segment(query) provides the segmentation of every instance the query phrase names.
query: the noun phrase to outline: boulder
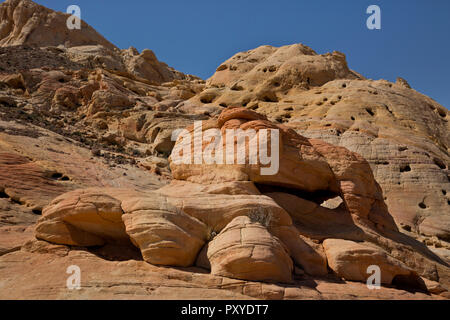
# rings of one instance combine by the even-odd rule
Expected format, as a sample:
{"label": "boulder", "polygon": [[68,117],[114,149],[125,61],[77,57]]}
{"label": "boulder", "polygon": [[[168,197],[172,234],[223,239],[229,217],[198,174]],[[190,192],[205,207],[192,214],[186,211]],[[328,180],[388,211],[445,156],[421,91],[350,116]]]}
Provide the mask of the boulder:
{"label": "boulder", "polygon": [[134,198],[128,199],[121,204],[125,212],[122,217],[125,225],[127,234],[130,236],[131,240],[140,250],[145,261],[155,265],[178,266],[186,267],[193,265],[200,250],[203,246],[207,237],[207,226],[203,223],[195,218],[190,216],[168,202],[166,197],[156,194],[152,194],[144,198]]}
{"label": "boulder", "polygon": [[62,195],[53,200],[43,211],[42,216],[38,221],[36,228],[36,238],[54,243],[79,246],[92,246],[101,245],[105,243],[125,243],[129,242],[129,237],[125,231],[125,227],[122,221],[122,211],[120,198],[129,196],[133,193],[127,190],[113,189],[102,189],[92,188],[83,190],[76,190]]}
{"label": "boulder", "polygon": [[376,266],[380,268],[380,280],[382,284],[391,284],[395,277],[417,277],[416,273],[401,262],[390,256],[382,249],[367,243],[359,243],[352,241],[340,239],[326,239],[323,243],[329,266],[338,276],[351,281],[361,281],[366,282],[373,271],[368,272],[368,266]]}
{"label": "boulder", "polygon": [[254,222],[248,217],[237,217],[231,222],[209,243],[207,255],[211,265],[211,273],[214,275],[219,275],[232,278],[249,280],[283,282],[288,282],[292,279],[293,263],[281,241],[270,234],[264,226],[258,222]]}
{"label": "boulder", "polygon": [[[200,158],[200,163],[194,163],[195,142],[197,138],[193,126],[187,129],[185,133],[180,136],[172,152],[170,166],[175,179],[203,183],[231,181],[253,181],[258,183],[271,184],[304,190],[310,192],[321,190],[330,190],[337,191],[337,186],[332,172],[324,158],[314,148],[307,139],[286,128],[264,120],[262,116],[255,112],[242,108],[231,108],[223,111],[216,122],[212,121],[202,123],[202,132],[197,133],[204,143],[200,141],[203,157]],[[264,165],[258,159],[254,165],[250,159],[254,152],[262,153],[262,146],[256,141],[262,141],[260,134],[261,130],[270,130],[267,134],[267,149],[279,150],[279,157],[272,155],[271,169]],[[248,144],[241,144],[236,140],[230,145],[235,145],[238,150],[236,154],[229,152],[226,146],[227,129],[240,129],[243,134],[250,134],[250,140]],[[206,155],[210,147],[218,148],[223,147],[223,159],[210,164]],[[209,129],[221,130],[220,134],[221,142],[210,142]],[[186,160],[182,162],[174,160],[187,151],[191,151],[191,161]],[[278,137],[273,141],[270,132],[271,129],[278,133]],[[243,161],[238,160],[237,154],[244,153]],[[264,168],[275,171],[267,174],[264,173]],[[257,150],[251,150],[250,145],[254,142]]]}

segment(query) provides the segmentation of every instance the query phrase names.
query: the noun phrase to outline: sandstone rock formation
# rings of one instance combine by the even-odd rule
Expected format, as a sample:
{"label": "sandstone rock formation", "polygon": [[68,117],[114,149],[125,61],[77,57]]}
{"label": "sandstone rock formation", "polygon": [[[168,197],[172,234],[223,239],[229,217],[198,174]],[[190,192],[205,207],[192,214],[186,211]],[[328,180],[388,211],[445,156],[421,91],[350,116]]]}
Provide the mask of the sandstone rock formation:
{"label": "sandstone rock formation", "polygon": [[127,199],[122,205],[125,212],[122,218],[132,242],[140,248],[144,260],[155,265],[161,265],[182,266],[187,267],[193,265],[197,257],[198,253],[204,244],[207,237],[207,229],[206,225],[194,217],[192,217],[170,203],[166,196],[149,195],[145,198],[137,198]]}
{"label": "sandstone rock formation", "polygon": [[[166,64],[159,61],[151,50],[146,49],[139,53],[134,47],[122,51],[105,39],[90,26],[81,20],[81,29],[67,29],[67,21],[70,15],[48,9],[29,0],[8,0],[0,5],[0,47],[15,46],[28,46],[44,47],[57,54],[59,58],[65,58],[82,67],[93,68],[100,67],[121,72],[127,72],[133,75],[156,83],[169,82],[173,80],[196,79],[196,77],[186,75],[171,68]],[[27,64],[26,69],[31,67]]]}
{"label": "sandstone rock formation", "polygon": [[[209,120],[205,128],[223,126],[238,119],[241,128],[250,128],[245,124],[261,121],[260,127],[280,128],[282,137],[270,144],[280,143],[280,150],[290,145],[301,157],[306,150],[305,157],[314,172],[319,172],[324,165],[329,166],[331,181],[326,181],[326,185],[335,189],[323,190],[314,187],[328,176],[319,175],[314,179],[302,179],[302,185],[278,180],[277,176],[261,181],[259,175],[232,173],[234,169],[246,173],[245,164],[227,169],[228,175],[219,174],[229,164],[184,164],[180,167],[172,161],[170,165],[175,179],[171,184],[153,192],[142,193],[117,189],[74,191],[56,198],[44,211],[36,226],[36,238],[58,244],[84,246],[96,246],[108,243],[126,243],[127,237],[140,250],[145,261],[157,265],[190,267],[195,264],[210,267],[212,274],[245,280],[287,282],[292,280],[294,262],[311,276],[327,275],[326,264],[339,276],[347,280],[366,281],[367,268],[372,265],[378,265],[383,275],[381,282],[389,285],[395,283],[412,285],[419,289],[425,289],[426,285],[420,276],[433,281],[439,280],[446,285],[450,280],[449,266],[420,243],[399,233],[381,196],[381,191],[364,159],[341,147],[334,147],[318,140],[304,138],[292,131],[283,132],[283,126],[270,123],[266,120],[252,120],[261,117],[256,112],[238,108],[227,109],[215,120]],[[337,195],[342,198],[342,204],[334,209],[322,207],[320,203]],[[204,166],[214,179],[202,177],[198,166]],[[190,141],[189,148],[195,148],[195,140],[185,137],[174,146]],[[308,159],[308,155],[315,152],[321,155],[315,162]],[[304,159],[300,157],[291,167],[302,167]],[[283,192],[266,192],[272,188],[283,188]],[[201,176],[196,182],[189,182],[191,176]],[[261,169],[263,164],[253,164],[254,169]],[[309,149],[302,149],[305,144]]]}
{"label": "sandstone rock formation", "polygon": [[293,263],[282,243],[278,238],[272,236],[262,224],[257,222],[252,222],[250,218],[246,216],[242,216],[236,218],[225,227],[208,245],[207,256],[211,266],[211,274],[247,280],[285,282],[290,282],[293,269]]}
{"label": "sandstone rock formation", "polygon": [[[218,118],[215,126],[211,121],[203,127],[205,136],[209,128],[217,128],[221,130],[224,156],[220,159],[227,159],[227,136],[226,129],[239,129],[244,133],[254,130],[257,134],[250,136],[248,144],[242,143],[243,149],[239,149],[239,138],[234,141],[236,148],[232,149],[245,154],[244,164],[210,164],[205,157],[206,150],[214,143],[217,150],[217,143],[201,137],[203,141],[202,148],[203,157],[199,163],[195,163],[195,132],[187,136],[182,136],[178,141],[170,158],[176,157],[176,153],[192,150],[188,164],[175,161],[171,161],[170,167],[175,179],[191,181],[199,183],[209,183],[229,181],[251,181],[265,185],[271,185],[293,189],[292,191],[313,193],[307,196],[312,200],[321,202],[340,195],[348,210],[355,218],[368,219],[380,227],[397,230],[396,225],[390,217],[383,202],[381,189],[375,180],[367,163],[362,157],[341,147],[336,147],[316,139],[307,139],[294,131],[282,125],[277,125],[261,118],[258,113],[244,108],[230,108],[224,110]],[[250,160],[251,152],[263,152],[257,142],[253,143],[260,149],[251,151],[252,140],[261,141],[261,131],[265,129],[275,129],[280,132],[278,140],[270,140],[267,149],[272,150],[273,144],[279,151],[279,169],[273,174],[263,174],[261,170],[264,166],[260,163],[252,164]],[[234,163],[238,163],[236,154]]]}
{"label": "sandstone rock formation", "polygon": [[318,55],[305,45],[298,44],[279,48],[264,46],[245,52],[238,53],[220,65],[215,73],[207,82],[204,91],[179,106],[179,110],[201,108],[222,108],[228,106],[244,107],[266,115],[268,119],[280,123],[306,137],[320,139],[337,146],[342,146],[361,155],[368,161],[383,192],[383,197],[396,223],[403,232],[424,242],[441,255],[449,256],[448,225],[450,203],[448,197],[450,185],[449,162],[450,128],[448,110],[433,100],[410,88],[406,81],[401,79],[394,83],[383,80],[369,80],[348,69],[343,53]]}
{"label": "sandstone rock formation", "polygon": [[0,45],[3,46],[21,45],[26,44],[43,47],[48,46],[56,46],[63,44],[68,47],[87,45],[101,45],[109,49],[117,48],[100,35],[91,27],[82,20],[81,30],[75,29],[69,31],[66,27],[66,21],[70,15],[56,12],[28,0],[6,0],[0,7],[0,15],[1,19],[0,30]]}
{"label": "sandstone rock formation", "polygon": [[[238,54],[221,64],[207,82],[175,70],[158,60],[152,50],[118,49],[83,22],[81,31],[64,32],[67,15],[49,10],[28,0],[6,0],[0,8],[0,299],[85,299],[252,299],[442,299],[450,297],[449,193],[449,137],[448,110],[416,91],[401,77],[395,82],[369,80],[349,69],[343,53],[319,54],[301,44],[278,48],[266,46]],[[181,150],[193,150],[194,139],[173,141],[177,128],[195,137],[197,120],[203,124],[200,134],[214,128],[225,144],[227,128],[256,133],[255,142],[269,129],[279,130],[279,137],[268,136],[268,146],[279,146],[280,166],[275,175],[260,174],[269,165],[258,162],[249,165],[249,153],[245,153],[245,164],[177,163],[174,156]],[[76,264],[83,270],[82,290],[69,291],[65,286],[67,265]],[[381,268],[382,289],[370,291],[365,284],[370,264]],[[205,138],[200,150],[206,151],[213,140]]]}
{"label": "sandstone rock formation", "polygon": [[347,240],[335,239],[326,239],[323,244],[327,257],[330,268],[340,276],[346,280],[367,281],[370,275],[367,271],[370,266],[377,266],[382,270],[380,279],[381,283],[392,283],[393,279],[400,276],[408,277],[416,275],[413,271],[397,260],[392,259],[387,253],[379,248]]}

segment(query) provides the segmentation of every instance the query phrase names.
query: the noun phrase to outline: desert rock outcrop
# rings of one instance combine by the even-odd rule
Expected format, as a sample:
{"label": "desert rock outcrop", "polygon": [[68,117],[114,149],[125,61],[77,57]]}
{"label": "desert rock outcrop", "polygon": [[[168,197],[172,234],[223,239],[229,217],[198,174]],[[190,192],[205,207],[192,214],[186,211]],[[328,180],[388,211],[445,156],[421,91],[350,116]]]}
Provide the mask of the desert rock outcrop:
{"label": "desert rock outcrop", "polygon": [[450,204],[448,195],[450,191],[449,154],[450,136],[449,111],[435,101],[411,88],[403,78],[394,83],[384,80],[374,80],[366,79],[348,68],[343,54],[337,53],[319,55],[304,45],[297,44],[279,48],[264,46],[245,52],[238,53],[220,65],[215,74],[207,81],[204,91],[185,102],[178,108],[222,108],[226,106],[244,107],[265,115],[269,119],[294,130],[305,137],[323,140],[335,146],[341,146],[364,157],[371,166],[374,176],[383,191],[383,197],[397,225],[401,231],[425,243],[435,252],[449,252],[450,245],[447,239],[448,228],[438,222],[447,220]]}
{"label": "desert rock outcrop", "polygon": [[209,244],[207,253],[211,266],[211,273],[215,275],[219,275],[246,280],[288,282],[292,279],[293,263],[282,243],[276,237],[272,236],[262,224],[257,222],[252,222],[250,218],[241,216],[236,218],[225,227]]}
{"label": "desert rock outcrop", "polygon": [[[0,299],[130,299],[356,299],[442,299],[450,297],[449,186],[449,113],[443,106],[412,89],[406,80],[399,78],[395,84],[384,80],[370,80],[349,69],[344,54],[337,52],[319,55],[303,44],[280,47],[264,46],[235,55],[220,65],[208,81],[178,72],[157,59],[152,50],[118,49],[83,22],[81,30],[64,33],[67,15],[49,10],[28,0],[6,0],[0,8]],[[269,163],[249,163],[250,153],[242,153],[244,164],[175,162],[178,151],[193,151],[195,139],[172,138],[205,133],[215,128],[215,138],[226,138],[227,128],[255,134],[248,141],[259,141],[265,130],[278,130],[279,137],[267,136],[268,147],[277,146],[280,160],[278,171],[271,175],[260,174]],[[67,266],[74,264],[82,268],[82,290],[66,290]],[[379,265],[383,284],[379,290],[368,290],[365,282],[369,265]],[[211,140],[204,139],[200,151],[210,150]],[[201,131],[196,125],[201,120]]]}
{"label": "desert rock outcrop", "polygon": [[[173,161],[171,166],[175,179],[171,184],[153,192],[144,193],[116,190],[94,190],[76,191],[60,196],[45,209],[36,229],[36,237],[58,244],[93,246],[105,243],[123,242],[127,235],[133,244],[139,248],[145,261],[157,265],[190,267],[200,260],[200,265],[210,266],[212,274],[247,280],[289,282],[292,278],[294,262],[310,275],[326,275],[326,265],[346,280],[365,281],[364,272],[370,264],[378,265],[383,272],[382,282],[390,285],[395,278],[405,281],[422,276],[431,280],[448,278],[448,265],[413,239],[402,238],[381,197],[381,191],[364,159],[342,147],[334,147],[318,140],[311,141],[291,131],[283,132],[280,140],[269,142],[289,145],[302,156],[302,144],[296,146],[292,141],[301,141],[312,148],[305,152],[321,154],[317,162],[311,161],[309,165],[325,166],[329,168],[332,181],[325,183],[338,189],[323,190],[305,187],[305,183],[315,185],[316,181],[304,180],[302,184],[286,184],[282,192],[270,192],[272,188],[281,188],[279,180],[264,180],[262,184],[258,175],[247,175],[245,179],[239,179],[240,174],[229,174],[233,181],[213,172],[218,179],[200,179],[201,184],[188,181],[191,174],[198,175],[198,171],[193,170],[198,164],[183,164],[184,174],[177,175]],[[240,120],[239,125],[244,128],[248,122],[261,121],[264,127],[283,128],[266,120],[256,120],[260,115],[253,111],[232,108],[224,111],[217,119],[215,126],[210,119],[206,127],[218,127],[220,123],[226,124],[234,120],[230,113]],[[322,191],[332,191],[342,198],[342,204],[332,210],[319,205],[331,197]],[[369,246],[346,240],[350,238],[359,242],[368,242]],[[77,233],[69,227],[80,231],[80,236],[69,238]],[[207,171],[214,172],[215,168],[212,163]],[[294,166],[302,166],[301,157]],[[307,215],[317,216],[317,222]],[[202,248],[206,248],[206,263]],[[421,266],[416,265],[417,259],[421,259]],[[415,281],[419,288],[422,281]],[[337,232],[335,222],[340,224]],[[324,224],[326,228],[316,228]],[[437,265],[442,265],[437,273]]]}
{"label": "desert rock outcrop", "polygon": [[340,276],[346,280],[365,281],[369,278],[368,268],[371,266],[376,266],[380,268],[380,279],[381,283],[385,283],[389,284],[398,276],[412,277],[416,276],[413,271],[397,260],[392,259],[388,254],[379,248],[354,242],[348,240],[332,239],[326,239],[323,244],[327,257],[330,268]]}
{"label": "desert rock outcrop", "polygon": [[115,49],[115,46],[105,39],[82,20],[81,30],[74,29],[67,33],[66,20],[71,15],[55,12],[52,10],[39,5],[31,1],[25,0],[7,0],[0,7],[0,15],[1,19],[0,30],[0,45],[3,46],[21,45],[25,44],[44,47],[45,46],[56,46],[63,44],[68,47],[87,45],[101,45],[109,49]]}

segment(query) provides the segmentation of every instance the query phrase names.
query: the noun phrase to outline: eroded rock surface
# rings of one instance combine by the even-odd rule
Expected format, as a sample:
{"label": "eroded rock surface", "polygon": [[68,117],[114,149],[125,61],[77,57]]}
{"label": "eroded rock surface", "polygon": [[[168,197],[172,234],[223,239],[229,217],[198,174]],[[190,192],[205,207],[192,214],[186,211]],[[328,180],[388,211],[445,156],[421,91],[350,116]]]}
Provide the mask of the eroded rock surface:
{"label": "eroded rock surface", "polygon": [[207,82],[204,91],[184,103],[180,108],[222,108],[228,106],[244,107],[265,115],[269,119],[285,126],[308,138],[316,138],[357,153],[366,159],[371,167],[375,178],[383,191],[383,197],[397,225],[401,231],[425,243],[432,249],[448,253],[450,246],[447,237],[448,228],[437,221],[446,221],[450,211],[449,192],[450,185],[449,163],[450,127],[448,110],[432,99],[411,88],[403,78],[394,83],[384,80],[370,80],[348,69],[343,53],[317,55],[313,50],[303,45],[297,44],[278,48],[265,46],[237,54],[220,65],[215,73]]}
{"label": "eroded rock surface", "polygon": [[[172,159],[171,166],[175,180],[161,189],[145,193],[129,193],[117,189],[76,191],[63,195],[54,201],[45,209],[36,229],[36,237],[59,244],[91,246],[100,245],[98,237],[105,243],[113,243],[125,237],[124,228],[132,243],[139,248],[145,261],[157,265],[190,267],[196,264],[211,269],[211,274],[246,280],[288,282],[292,280],[295,263],[310,276],[327,276],[327,266],[338,276],[351,281],[365,281],[368,277],[367,268],[372,265],[378,265],[382,273],[381,283],[392,285],[396,281],[412,283],[419,289],[427,288],[419,276],[435,281],[439,280],[446,286],[450,278],[448,265],[419,242],[400,233],[392,219],[381,196],[381,189],[375,180],[366,161],[360,156],[341,147],[335,147],[319,140],[310,140],[288,130],[279,140],[270,143],[292,146],[299,156],[295,165],[302,166],[302,144],[308,145],[307,154],[316,152],[320,157],[316,165],[328,167],[332,181],[326,183],[336,189],[315,190],[316,181],[304,179],[301,184],[285,184],[283,191],[273,192],[282,187],[277,177],[269,177],[261,183],[258,175],[214,174],[215,164],[203,164],[215,178],[206,180],[197,169],[201,164],[183,164],[179,169]],[[239,118],[241,128],[260,116],[255,112],[233,107],[224,111],[213,124],[210,119],[207,128],[234,120],[232,114]],[[47,234],[59,235],[53,226],[62,224],[80,230],[82,242],[76,243],[77,239],[53,238]],[[332,191],[342,199],[342,203],[333,209],[322,207],[321,203],[335,196],[322,191]],[[115,216],[115,228],[108,227],[111,219],[100,221],[97,217]],[[284,128],[262,119],[264,127]],[[245,164],[226,170],[245,172]],[[74,230],[62,229],[62,234],[74,236]],[[190,176],[201,176],[196,182],[192,182]],[[262,164],[254,164],[253,170],[260,169]],[[178,150],[177,145],[184,142],[179,139],[173,150]],[[299,146],[292,141],[303,141]],[[314,167],[314,161],[309,161],[310,166]],[[122,214],[122,222],[117,218]]]}
{"label": "eroded rock surface", "polygon": [[387,253],[380,249],[366,244],[353,242],[354,241],[335,239],[326,239],[323,244],[327,257],[330,268],[340,276],[347,280],[361,281],[365,282],[371,274],[367,272],[370,266],[377,266],[382,270],[380,279],[381,283],[391,284],[394,278],[398,276],[412,277],[416,276],[413,271],[397,260],[392,259]]}
{"label": "eroded rock surface", "polygon": [[[320,55],[302,44],[277,48],[266,45],[234,56],[219,66],[215,74],[207,81],[177,71],[158,60],[152,50],[118,49],[83,22],[82,32],[55,34],[68,17],[27,0],[8,0],[0,5],[0,245],[0,298],[125,299],[133,298],[152,299],[441,299],[450,297],[449,247],[449,137],[448,110],[416,91],[403,78],[394,83],[369,80],[348,68],[344,54],[337,52]],[[223,138],[227,129],[254,130],[258,138],[265,129],[279,129],[279,138],[267,142],[279,146],[280,165],[276,175],[261,175],[262,164],[174,163],[175,151],[192,147],[191,142],[171,139],[177,128],[193,135],[196,121],[202,121],[203,130],[216,129]],[[78,264],[83,271],[82,290],[69,291],[66,287],[67,265]],[[366,284],[368,264],[380,265],[383,285],[380,290],[368,290]]]}
{"label": "eroded rock surface", "polygon": [[225,227],[208,245],[207,255],[211,265],[211,274],[247,280],[284,282],[289,282],[292,276],[293,264],[282,242],[268,232],[263,224],[256,222],[252,222],[251,218],[242,216],[236,218]]}

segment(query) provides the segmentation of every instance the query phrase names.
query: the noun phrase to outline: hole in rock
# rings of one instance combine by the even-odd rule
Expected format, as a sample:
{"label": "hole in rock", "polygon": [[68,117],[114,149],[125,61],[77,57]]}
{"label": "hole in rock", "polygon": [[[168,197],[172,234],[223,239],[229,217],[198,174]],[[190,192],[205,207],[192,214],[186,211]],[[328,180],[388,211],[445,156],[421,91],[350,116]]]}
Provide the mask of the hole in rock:
{"label": "hole in rock", "polygon": [[365,109],[367,112],[368,113],[372,116],[374,116],[374,113],[372,109],[370,108],[365,108]]}
{"label": "hole in rock", "polygon": [[393,113],[391,109],[386,105],[384,105],[385,109],[391,114],[393,115]]}
{"label": "hole in rock", "polygon": [[342,84],[342,88],[346,88],[348,86],[345,84],[346,83]]}
{"label": "hole in rock", "polygon": [[293,111],[294,110],[293,107],[288,107],[283,110],[285,111]]}
{"label": "hole in rock", "polygon": [[442,189],[442,194],[445,195],[447,194],[446,190]]}
{"label": "hole in rock", "polygon": [[426,287],[424,282],[418,275],[414,275],[410,274],[412,275],[398,275],[394,277],[392,281],[392,285],[399,289],[401,289],[410,292],[426,292]]}
{"label": "hole in rock", "polygon": [[265,95],[262,100],[265,102],[278,102],[278,98],[274,95],[273,96]]}
{"label": "hole in rock", "polygon": [[143,259],[140,250],[136,247],[130,242],[130,243],[111,244],[107,244],[103,246],[91,247],[87,249],[90,252],[103,259],[111,261],[126,261],[131,260],[142,261]]}
{"label": "hole in rock", "polygon": [[426,209],[427,207],[424,202],[422,202],[417,205],[422,209]]}
{"label": "hole in rock", "polygon": [[400,168],[400,172],[407,172],[411,171],[411,167],[408,165],[402,165]]}
{"label": "hole in rock", "polygon": [[400,151],[400,152],[408,150],[409,149],[405,146],[402,146],[397,149]]}
{"label": "hole in rock", "polygon": [[409,232],[411,232],[412,229],[410,225],[405,225],[407,224],[400,226],[405,230]]}
{"label": "hole in rock", "polygon": [[340,197],[340,195],[336,193],[329,190],[320,190],[313,192],[306,191],[298,189],[287,187],[270,185],[266,184],[255,183],[256,188],[263,194],[270,193],[280,192],[290,194],[306,200],[314,202],[319,205],[320,205],[330,199]]}
{"label": "hole in rock", "polygon": [[63,174],[61,173],[56,172],[57,173],[53,173],[51,176],[52,179],[58,180],[62,178],[63,176]]}
{"label": "hole in rock", "polygon": [[355,118],[356,117],[351,116],[351,120],[353,120],[354,122]]}
{"label": "hole in rock", "polygon": [[38,209],[32,209],[32,213],[36,215],[42,215],[42,210]]}
{"label": "hole in rock", "polygon": [[445,163],[440,159],[436,158],[433,158],[434,163],[441,169],[445,169],[446,167]]}
{"label": "hole in rock", "polygon": [[200,100],[202,103],[207,104],[213,102],[213,101],[215,97],[216,96],[210,95],[206,95],[202,97],[201,96]]}
{"label": "hole in rock", "polygon": [[343,202],[343,200],[340,195],[336,197],[332,198],[325,201],[321,203],[321,206],[330,209],[335,209],[339,207]]}
{"label": "hole in rock", "polygon": [[220,103],[219,106],[226,108],[227,106],[227,104],[225,103]]}
{"label": "hole in rock", "polygon": [[446,117],[446,112],[443,110],[439,109],[437,110],[439,115],[444,118]]}
{"label": "hole in rock", "polygon": [[0,188],[0,198],[9,198],[9,197],[2,188],[1,190]]}

